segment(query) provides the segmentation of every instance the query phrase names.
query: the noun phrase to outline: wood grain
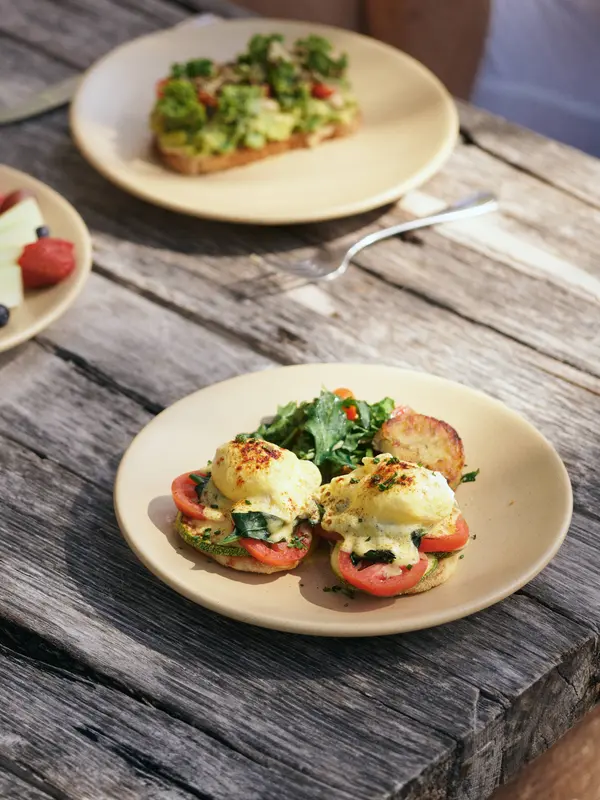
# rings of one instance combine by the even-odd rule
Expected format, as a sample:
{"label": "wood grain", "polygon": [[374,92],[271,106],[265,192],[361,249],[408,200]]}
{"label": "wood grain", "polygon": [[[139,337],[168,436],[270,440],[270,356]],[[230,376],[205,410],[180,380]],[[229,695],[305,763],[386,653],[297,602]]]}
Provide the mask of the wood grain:
{"label": "wood grain", "polygon": [[466,141],[491,154],[525,174],[535,176],[538,180],[561,189],[564,193],[579,198],[595,209],[600,207],[600,160],[585,153],[555,141],[503,119],[489,114],[466,103],[459,103],[462,126]]}
{"label": "wood grain", "polygon": [[[274,745],[281,764],[327,781],[327,785],[360,793],[391,790],[386,775],[408,784],[414,775],[429,770],[433,753],[448,766],[440,778],[447,782],[452,740],[462,729],[463,762],[455,796],[477,797],[467,786],[495,785],[500,767],[498,757],[509,742],[501,735],[508,723],[518,730],[517,744],[535,755],[541,744],[530,739],[541,719],[548,737],[562,733],[569,718],[562,704],[558,716],[549,713],[554,707],[541,703],[533,732],[524,729],[536,697],[564,686],[558,667],[567,675],[582,668],[558,655],[570,649],[586,653],[589,631],[518,596],[490,612],[435,631],[387,640],[384,649],[377,640],[342,642],[304,639],[251,628],[220,619],[175,595],[136,564],[116,530],[106,492],[8,442],[2,449],[0,488],[5,498],[19,497],[26,484],[31,495],[40,498],[37,511],[25,514],[15,503],[11,513],[11,530],[3,533],[3,583],[11,601],[2,611],[10,619],[35,630],[95,671],[148,698],[161,708],[207,731],[260,763],[271,764]],[[36,560],[37,542],[25,532],[42,524],[45,536],[44,561]],[[591,702],[589,684],[582,679],[580,692],[565,695],[566,704]],[[269,691],[261,694],[261,716],[252,715],[253,689],[266,680]],[[504,660],[525,641],[530,642],[515,664]],[[386,714],[386,746],[382,748],[377,720]],[[315,732],[317,721],[330,746],[323,752]],[[499,717],[500,707],[519,709],[519,718]],[[350,768],[355,741],[361,741],[361,760]],[[202,637],[185,635],[200,624]],[[441,675],[437,655],[444,651],[444,670]],[[558,666],[553,674],[545,674],[552,661]],[[118,661],[105,655],[119,653]]]}
{"label": "wood grain", "polygon": [[[597,701],[600,606],[596,575],[600,396],[598,320],[598,206],[592,160],[464,107],[465,138],[444,170],[400,207],[324,225],[258,230],[187,219],[130,198],[93,172],[73,150],[63,110],[2,130],[2,158],[48,182],[76,204],[95,235],[95,273],[75,307],[35,341],[0,357],[0,714],[0,793],[37,800],[94,797],[358,798],[483,800],[562,734]],[[381,640],[333,641],[287,636],[223,620],[174,594],[136,563],[117,530],[109,494],[120,455],[134,434],[163,407],[195,389],[245,371],[314,360],[379,362],[426,369],[485,390],[524,414],[557,445],[573,480],[577,508],[569,538],[554,562],[524,590],[494,608],[440,629]],[[182,20],[187,10],[169,1],[72,0],[59,18],[51,0],[25,0],[0,15],[1,99],[7,102],[82,67],[120,41]],[[475,189],[499,189],[503,214],[471,227],[450,226],[364,252],[342,282],[308,286],[278,269],[322,242],[334,244]]]}
{"label": "wood grain", "polygon": [[[251,800],[275,800],[287,792],[288,781],[283,771],[258,764],[198,729],[117,689],[48,665],[43,666],[11,651],[0,655],[0,722],[3,734],[0,746],[0,761],[6,768],[5,784],[14,794],[2,794],[2,798],[41,800],[51,797],[60,800],[81,800],[85,798],[165,798],[180,800],[236,797]],[[298,773],[295,777],[296,797],[347,799],[347,795]]]}
{"label": "wood grain", "polygon": [[7,798],[17,798],[20,800],[50,800],[54,796],[31,784],[31,778],[27,773],[27,769],[22,770],[18,768],[16,776],[12,770],[14,769],[13,765],[2,766],[3,759],[0,758],[0,796]]}

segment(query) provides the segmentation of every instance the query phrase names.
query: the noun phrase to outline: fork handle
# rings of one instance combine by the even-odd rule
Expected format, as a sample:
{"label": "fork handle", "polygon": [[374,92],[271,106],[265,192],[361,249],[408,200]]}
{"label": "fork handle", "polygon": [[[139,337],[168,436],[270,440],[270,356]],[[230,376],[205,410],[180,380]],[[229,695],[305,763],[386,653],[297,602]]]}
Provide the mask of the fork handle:
{"label": "fork handle", "polygon": [[473,217],[497,210],[499,201],[492,193],[482,192],[471,196],[448,207],[435,214],[418,218],[386,228],[367,235],[354,244],[348,252],[347,258],[352,258],[366,247],[385,239],[414,230],[431,226],[440,223]]}

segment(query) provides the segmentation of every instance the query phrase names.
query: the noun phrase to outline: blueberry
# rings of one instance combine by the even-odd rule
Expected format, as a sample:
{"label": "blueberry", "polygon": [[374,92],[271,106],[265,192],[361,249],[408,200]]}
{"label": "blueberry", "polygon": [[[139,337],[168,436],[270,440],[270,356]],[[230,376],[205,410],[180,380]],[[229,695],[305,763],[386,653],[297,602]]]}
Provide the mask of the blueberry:
{"label": "blueberry", "polygon": [[8,324],[10,316],[10,312],[8,308],[4,305],[0,305],[0,328],[1,328]]}
{"label": "blueberry", "polygon": [[38,238],[38,239],[47,237],[50,235],[50,231],[48,227],[44,225],[45,226],[41,226],[36,229],[36,234]]}

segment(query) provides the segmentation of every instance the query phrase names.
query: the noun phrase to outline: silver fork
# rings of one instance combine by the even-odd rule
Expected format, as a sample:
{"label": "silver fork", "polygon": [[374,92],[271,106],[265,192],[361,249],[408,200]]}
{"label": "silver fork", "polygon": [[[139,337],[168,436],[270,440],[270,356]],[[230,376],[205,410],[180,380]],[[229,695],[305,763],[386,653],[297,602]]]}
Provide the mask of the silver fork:
{"label": "silver fork", "polygon": [[392,226],[364,236],[348,249],[331,249],[323,248],[315,251],[310,257],[282,267],[284,271],[289,272],[313,281],[336,279],[345,273],[351,261],[360,251],[377,242],[404,233],[438,224],[478,216],[498,209],[498,200],[494,194],[487,192],[481,192],[465,198],[449,206],[437,213]]}

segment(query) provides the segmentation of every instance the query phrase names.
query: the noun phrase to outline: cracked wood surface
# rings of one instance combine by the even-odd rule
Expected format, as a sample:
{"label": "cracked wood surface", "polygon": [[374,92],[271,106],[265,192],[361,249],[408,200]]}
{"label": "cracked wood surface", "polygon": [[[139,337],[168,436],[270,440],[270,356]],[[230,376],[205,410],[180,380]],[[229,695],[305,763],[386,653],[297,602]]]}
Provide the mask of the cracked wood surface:
{"label": "cracked wood surface", "polygon": [[[64,110],[1,130],[0,159],[46,181],[75,203],[93,232],[95,271],[77,305],[36,340],[0,357],[0,796],[35,800],[97,798],[285,798],[481,800],[552,743],[596,703],[600,596],[597,578],[600,492],[596,475],[600,451],[600,302],[598,161],[462,105],[463,138],[448,164],[432,181],[396,206],[341,222],[280,229],[252,229],[179,217],[125,195],[87,167],[70,142]],[[314,360],[371,361],[415,367],[460,380],[500,398],[536,424],[556,444],[573,480],[576,508],[571,532],[555,561],[525,589],[492,609],[438,629],[385,639],[350,641],[309,639],[246,627],[194,606],[154,579],[133,557],[116,529],[110,493],[120,455],[136,432],[162,408],[197,388],[243,372]],[[0,101],[8,102],[76,72],[119,42],[182,21],[202,0],[71,0],[67,7],[52,0],[22,0],[1,5],[0,21]],[[318,242],[338,242],[481,188],[499,190],[503,214],[383,243],[361,255],[342,281],[316,288],[274,270]]]}

